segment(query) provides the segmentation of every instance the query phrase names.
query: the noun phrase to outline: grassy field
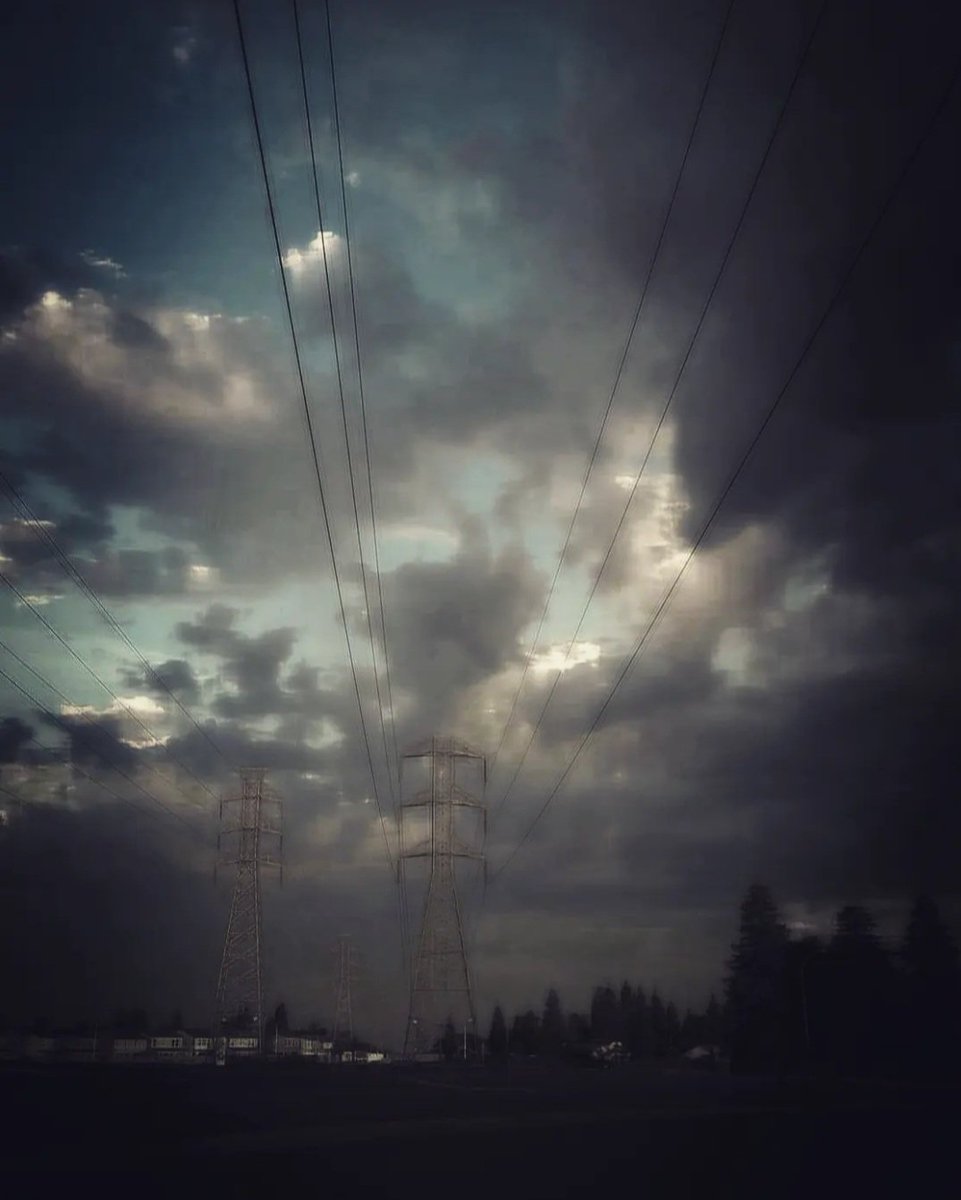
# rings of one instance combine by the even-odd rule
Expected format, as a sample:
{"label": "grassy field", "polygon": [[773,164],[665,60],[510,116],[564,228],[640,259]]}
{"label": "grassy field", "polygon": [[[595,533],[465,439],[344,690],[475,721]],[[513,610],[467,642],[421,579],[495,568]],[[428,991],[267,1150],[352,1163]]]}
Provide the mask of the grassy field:
{"label": "grassy field", "polygon": [[211,1196],[273,1195],[276,1187],[300,1186],[323,1197],[438,1195],[507,1198],[600,1195],[778,1197],[957,1196],[961,1188],[955,1157],[961,1092],[956,1088],[908,1088],[885,1085],[812,1085],[629,1066],[605,1071],[523,1064],[494,1068],[404,1065],[328,1068],[311,1064],[238,1063],[227,1066],[65,1066],[10,1064],[0,1070],[4,1178],[17,1180],[17,1195],[49,1195],[76,1180],[97,1186],[97,1195],[190,1196],[203,1186]]}

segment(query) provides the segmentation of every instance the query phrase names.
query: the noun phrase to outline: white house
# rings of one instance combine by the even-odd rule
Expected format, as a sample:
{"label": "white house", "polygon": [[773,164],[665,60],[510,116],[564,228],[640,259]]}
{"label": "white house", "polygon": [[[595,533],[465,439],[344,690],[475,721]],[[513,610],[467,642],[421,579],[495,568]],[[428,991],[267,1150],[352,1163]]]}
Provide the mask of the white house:
{"label": "white house", "polygon": [[150,1049],[154,1056],[161,1058],[178,1058],[188,1056],[192,1053],[192,1037],[184,1031],[175,1031],[150,1036]]}
{"label": "white house", "polygon": [[215,1040],[213,1036],[208,1034],[192,1034],[192,1053],[195,1058],[211,1054],[213,1052]]}
{"label": "white house", "polygon": [[113,1058],[117,1059],[126,1060],[136,1056],[146,1054],[149,1045],[148,1038],[144,1036],[119,1036],[112,1039],[111,1053]]}
{"label": "white house", "polygon": [[327,1039],[325,1035],[306,1033],[299,1035],[301,1045],[300,1054],[305,1057],[317,1058],[323,1061],[330,1061],[332,1049],[332,1042]]}
{"label": "white house", "polygon": [[255,1034],[230,1034],[227,1038],[227,1044],[226,1048],[228,1056],[249,1056],[257,1054],[259,1049],[259,1037]]}
{"label": "white house", "polygon": [[274,1053],[283,1056],[297,1056],[303,1054],[303,1035],[276,1031],[274,1038]]}

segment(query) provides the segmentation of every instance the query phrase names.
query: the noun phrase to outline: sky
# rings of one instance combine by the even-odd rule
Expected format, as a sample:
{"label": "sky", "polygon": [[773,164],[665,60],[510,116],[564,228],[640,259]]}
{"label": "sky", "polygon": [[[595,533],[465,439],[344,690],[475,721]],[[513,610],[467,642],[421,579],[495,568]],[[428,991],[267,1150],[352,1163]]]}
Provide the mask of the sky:
{"label": "sky", "polygon": [[[736,0],[330,3],[347,213],[344,209],[324,6],[305,1],[301,16],[321,206],[317,213],[291,9],[257,0],[241,5],[281,247],[277,261],[232,6],[212,0],[133,6],[102,1],[80,7],[14,3],[2,39],[4,189],[0,199],[0,470],[126,634],[120,638],[5,490],[0,495],[0,785],[6,1019],[94,1017],[132,1006],[210,1018],[229,899],[229,880],[213,881],[219,795],[235,792],[239,765],[263,764],[285,805],[285,879],[264,887],[266,1005],[285,1000],[295,1022],[332,1016],[336,937],[354,937],[358,1024],[390,1043],[404,1019],[401,945],[378,798],[395,854],[395,753],[434,734],[457,736],[489,755],[488,891],[460,876],[481,1021],[495,1004],[538,1007],[552,984],[569,1007],[586,1005],[592,985],[628,978],[695,1006],[720,984],[742,894],[754,879],[770,883],[791,927],[827,935],[842,903],[866,903],[893,937],[908,899],[923,888],[960,919],[953,737],[957,707],[958,471],[961,351],[958,14],[942,3]],[[371,758],[368,762],[284,301],[289,294]],[[614,398],[553,593],[550,589],[612,389]],[[778,405],[729,490],[725,488],[776,400]],[[348,467],[349,444],[360,520],[361,566]],[[642,636],[642,650],[602,708]]]}

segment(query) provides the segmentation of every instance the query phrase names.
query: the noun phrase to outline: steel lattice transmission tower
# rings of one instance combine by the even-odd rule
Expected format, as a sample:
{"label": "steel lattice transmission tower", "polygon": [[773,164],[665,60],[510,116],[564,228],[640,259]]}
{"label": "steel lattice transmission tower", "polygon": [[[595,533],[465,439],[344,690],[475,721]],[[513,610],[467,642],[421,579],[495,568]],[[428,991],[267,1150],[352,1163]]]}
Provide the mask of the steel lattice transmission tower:
{"label": "steel lattice transmission tower", "polygon": [[352,1009],[352,984],[355,961],[350,935],[343,935],[338,938],[336,949],[338,960],[338,979],[332,1043],[335,1048],[345,1035],[348,1042],[352,1044],[354,1035]]}
{"label": "steel lattice transmission tower", "polygon": [[266,785],[266,768],[253,767],[240,769],[241,791],[239,795],[223,798],[220,805],[221,828],[218,838],[218,867],[233,867],[236,871],[217,990],[217,1016],[220,1027],[234,1022],[256,1032],[262,1044],[263,1014],[261,868],[275,868],[282,872],[282,801]]}
{"label": "steel lattice transmission tower", "polygon": [[[421,927],[413,957],[409,1014],[404,1049],[405,1057],[431,1051],[449,1018],[466,1033],[468,1024],[477,1027],[461,910],[457,892],[455,866],[456,859],[473,859],[485,866],[486,804],[459,785],[456,772],[457,762],[472,763],[486,787],[486,757],[480,752],[450,737],[434,737],[403,754],[399,868],[402,892],[406,892],[406,863],[413,859],[428,859],[429,866]],[[427,785],[408,799],[403,799],[403,769],[416,760],[427,763]],[[419,810],[426,814],[426,836],[406,848],[407,828]]]}

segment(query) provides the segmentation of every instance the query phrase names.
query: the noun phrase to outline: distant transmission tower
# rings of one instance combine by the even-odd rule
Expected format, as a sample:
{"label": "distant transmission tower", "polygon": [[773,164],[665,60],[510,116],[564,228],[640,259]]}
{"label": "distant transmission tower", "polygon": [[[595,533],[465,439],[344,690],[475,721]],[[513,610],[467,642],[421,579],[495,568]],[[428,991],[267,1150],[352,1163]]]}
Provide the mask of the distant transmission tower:
{"label": "distant transmission tower", "polygon": [[[402,766],[422,759],[427,765],[427,786],[401,802],[399,871],[406,887],[406,862],[421,858],[430,860],[420,934],[414,954],[409,1012],[404,1053],[408,1057],[431,1051],[451,1018],[459,1039],[462,1030],[465,1047],[469,1025],[476,1033],[476,1021],[461,911],[456,888],[455,859],[474,859],[484,864],[484,840],[486,836],[486,808],[483,802],[460,786],[455,773],[458,760],[472,761],[480,770],[486,786],[486,759],[483,754],[452,738],[434,737],[404,754]],[[406,849],[407,829],[419,811],[426,815],[426,835]]]}
{"label": "distant transmission tower", "polygon": [[264,1016],[263,1004],[261,873],[263,867],[281,869],[282,837],[282,801],[267,789],[265,768],[244,768],[239,772],[241,779],[241,795],[222,799],[220,808],[221,830],[218,839],[218,866],[237,868],[217,990],[217,1014],[220,1027],[235,1027],[238,1032],[255,1032],[262,1044]]}
{"label": "distant transmission tower", "polygon": [[338,940],[336,950],[338,958],[338,977],[335,1016],[332,1038],[332,1042],[335,1048],[345,1039],[350,1045],[354,1039],[352,1008],[352,982],[355,963],[350,936],[342,935]]}

